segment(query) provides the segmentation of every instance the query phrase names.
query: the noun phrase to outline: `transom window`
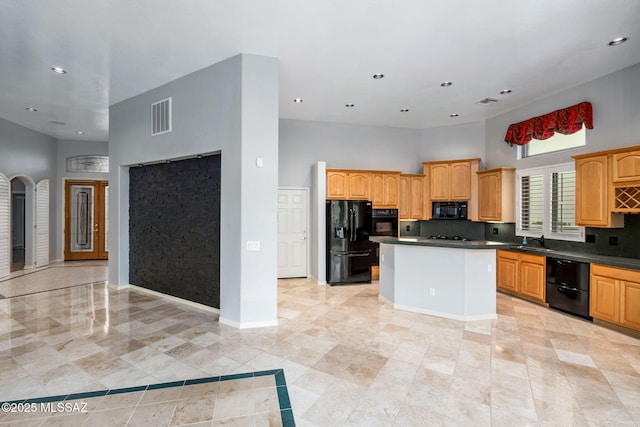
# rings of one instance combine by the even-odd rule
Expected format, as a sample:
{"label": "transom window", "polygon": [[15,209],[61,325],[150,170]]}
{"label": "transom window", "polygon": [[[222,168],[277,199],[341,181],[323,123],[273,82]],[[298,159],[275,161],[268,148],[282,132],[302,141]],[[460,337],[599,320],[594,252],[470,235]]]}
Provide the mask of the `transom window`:
{"label": "transom window", "polygon": [[548,139],[542,140],[533,139],[525,145],[518,147],[519,154],[518,158],[530,157],[569,149],[584,146],[586,145],[586,131],[583,125],[581,130],[569,135],[565,135],[560,133],[556,133]]}

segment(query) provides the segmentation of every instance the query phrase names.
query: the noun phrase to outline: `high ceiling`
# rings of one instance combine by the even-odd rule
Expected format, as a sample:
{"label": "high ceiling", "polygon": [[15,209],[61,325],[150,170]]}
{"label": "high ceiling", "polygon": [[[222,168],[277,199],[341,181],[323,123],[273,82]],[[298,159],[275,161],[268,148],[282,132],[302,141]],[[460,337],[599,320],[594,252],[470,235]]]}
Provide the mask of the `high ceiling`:
{"label": "high ceiling", "polygon": [[[431,0],[272,0],[118,0],[98,1],[76,0],[0,0],[0,117],[59,139],[108,140],[108,106],[239,53],[271,56],[280,58],[280,117],[287,118],[412,128],[427,128],[482,120],[640,62],[640,0],[530,0],[526,1],[486,0],[435,1]],[[608,47],[609,40],[624,36],[630,39],[622,45]],[[500,100],[486,105],[475,102],[488,97]],[[64,67],[68,74],[52,73],[53,66]],[[374,73],[384,73],[384,79],[372,79]],[[446,80],[454,83],[447,88],[439,85]],[[502,89],[512,89],[512,94],[500,95]],[[303,98],[303,103],[294,103],[293,98]],[[37,112],[26,111],[26,107],[35,107]]]}

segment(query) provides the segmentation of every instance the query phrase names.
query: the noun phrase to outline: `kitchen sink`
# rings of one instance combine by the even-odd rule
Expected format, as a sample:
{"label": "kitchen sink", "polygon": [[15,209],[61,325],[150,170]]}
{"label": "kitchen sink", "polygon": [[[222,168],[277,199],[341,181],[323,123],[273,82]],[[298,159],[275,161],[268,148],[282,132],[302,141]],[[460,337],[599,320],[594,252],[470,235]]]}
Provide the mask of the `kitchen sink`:
{"label": "kitchen sink", "polygon": [[521,245],[516,247],[519,249],[524,249],[530,251],[538,252],[542,252],[546,253],[548,252],[552,252],[555,250],[548,248],[544,248],[536,247]]}

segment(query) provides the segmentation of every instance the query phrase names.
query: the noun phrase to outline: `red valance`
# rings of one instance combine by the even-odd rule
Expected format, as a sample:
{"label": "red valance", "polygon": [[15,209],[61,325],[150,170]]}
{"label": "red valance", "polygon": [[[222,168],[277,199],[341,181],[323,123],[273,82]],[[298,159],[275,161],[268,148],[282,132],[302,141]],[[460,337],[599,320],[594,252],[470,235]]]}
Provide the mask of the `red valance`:
{"label": "red valance", "polygon": [[582,102],[582,103],[566,108],[554,111],[550,113],[510,125],[505,136],[505,141],[510,144],[523,145],[527,144],[532,139],[544,140],[552,136],[556,132],[567,135],[572,134],[580,130],[583,125],[588,129],[593,129],[592,106],[590,102]]}

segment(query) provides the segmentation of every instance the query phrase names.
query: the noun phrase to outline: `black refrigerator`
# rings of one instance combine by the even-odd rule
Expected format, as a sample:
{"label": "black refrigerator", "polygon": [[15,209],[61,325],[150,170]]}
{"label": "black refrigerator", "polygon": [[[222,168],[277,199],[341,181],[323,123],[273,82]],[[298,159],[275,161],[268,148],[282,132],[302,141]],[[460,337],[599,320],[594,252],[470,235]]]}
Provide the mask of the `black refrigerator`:
{"label": "black refrigerator", "polygon": [[349,200],[327,200],[326,205],[327,240],[327,282],[331,285],[367,282],[372,283],[371,266],[375,255],[372,249],[373,242],[369,241],[372,225],[372,205],[371,201]]}

